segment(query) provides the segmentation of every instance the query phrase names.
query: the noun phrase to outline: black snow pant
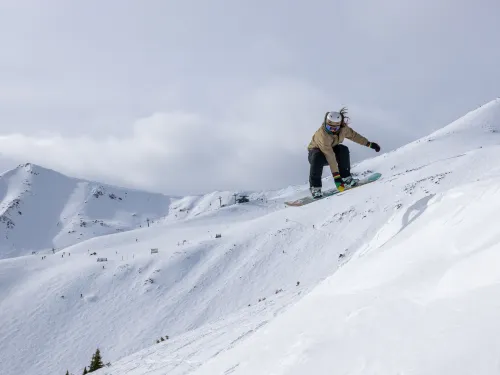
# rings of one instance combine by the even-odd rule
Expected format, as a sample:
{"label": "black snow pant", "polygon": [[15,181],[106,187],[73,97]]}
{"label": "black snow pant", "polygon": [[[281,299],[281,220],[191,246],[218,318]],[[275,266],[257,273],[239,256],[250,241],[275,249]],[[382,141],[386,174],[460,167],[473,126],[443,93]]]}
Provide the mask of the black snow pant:
{"label": "black snow pant", "polygon": [[[328,165],[325,155],[317,148],[309,149],[308,158],[310,165],[310,172],[309,181],[311,187],[322,187],[322,176],[323,168]],[[340,176],[343,178],[350,176],[350,153],[348,147],[341,144],[339,144],[333,147],[337,162]]]}

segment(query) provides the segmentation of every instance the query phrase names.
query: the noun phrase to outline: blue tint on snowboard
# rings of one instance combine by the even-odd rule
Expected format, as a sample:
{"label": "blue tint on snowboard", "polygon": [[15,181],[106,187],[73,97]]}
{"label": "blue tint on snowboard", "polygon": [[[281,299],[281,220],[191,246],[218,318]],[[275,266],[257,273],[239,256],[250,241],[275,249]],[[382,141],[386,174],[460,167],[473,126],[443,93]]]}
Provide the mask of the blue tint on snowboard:
{"label": "blue tint on snowboard", "polygon": [[[285,202],[286,205],[291,206],[301,206],[317,201],[321,200],[327,197],[335,195],[341,193],[335,188],[323,191],[323,197],[315,199],[310,195],[306,197],[298,199],[293,201]],[[364,178],[360,179],[357,185],[351,188],[344,190],[346,191],[368,184],[377,180],[382,176],[381,173],[374,173]]]}

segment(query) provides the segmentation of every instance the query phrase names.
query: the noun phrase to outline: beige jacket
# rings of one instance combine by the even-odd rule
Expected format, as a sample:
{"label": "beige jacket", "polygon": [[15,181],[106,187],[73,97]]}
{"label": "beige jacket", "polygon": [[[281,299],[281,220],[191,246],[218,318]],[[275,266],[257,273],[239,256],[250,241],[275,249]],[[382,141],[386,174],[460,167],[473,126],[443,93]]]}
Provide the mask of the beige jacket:
{"label": "beige jacket", "polygon": [[315,132],[309,145],[308,144],[308,149],[319,148],[325,156],[331,170],[332,174],[338,173],[339,171],[333,147],[343,142],[345,138],[364,146],[368,146],[370,141],[356,132],[347,125],[343,125],[337,133],[331,134],[327,133],[323,123],[322,126]]}

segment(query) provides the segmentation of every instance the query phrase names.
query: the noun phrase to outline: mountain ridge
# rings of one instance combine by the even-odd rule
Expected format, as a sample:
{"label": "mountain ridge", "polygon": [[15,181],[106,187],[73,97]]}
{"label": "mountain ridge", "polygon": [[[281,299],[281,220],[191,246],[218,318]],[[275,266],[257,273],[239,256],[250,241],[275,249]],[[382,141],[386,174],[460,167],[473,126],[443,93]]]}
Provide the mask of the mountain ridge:
{"label": "mountain ridge", "polygon": [[53,170],[30,163],[25,163],[0,175],[0,258],[24,255],[34,252],[45,252],[57,250],[92,237],[133,229],[147,224],[148,221],[156,220],[168,214],[168,210],[173,198],[160,194],[142,192],[138,190],[121,188],[106,184],[70,177]]}
{"label": "mountain ridge", "polygon": [[[222,208],[229,208],[235,205],[238,193],[231,191],[219,191],[193,196],[173,196],[117,186],[68,176],[54,170],[31,163],[24,163],[0,175],[0,259],[36,253],[48,253],[58,251],[72,245],[97,237],[137,229],[154,224],[187,220],[205,215],[213,215]],[[268,200],[262,193],[248,193],[254,202]],[[36,234],[31,233],[33,228],[39,228]]]}

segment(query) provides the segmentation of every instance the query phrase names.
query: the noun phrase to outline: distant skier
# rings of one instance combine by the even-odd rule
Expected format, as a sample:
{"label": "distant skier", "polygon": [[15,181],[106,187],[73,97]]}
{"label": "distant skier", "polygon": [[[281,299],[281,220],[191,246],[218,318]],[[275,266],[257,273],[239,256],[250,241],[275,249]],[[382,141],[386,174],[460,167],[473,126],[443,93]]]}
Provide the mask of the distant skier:
{"label": "distant skier", "polygon": [[369,147],[377,152],[380,152],[380,147],[377,143],[368,141],[367,139],[353,130],[349,125],[349,119],[346,108],[342,108],[339,112],[333,111],[329,111],[325,115],[323,123],[313,136],[308,148],[308,160],[310,164],[310,178],[309,176],[310,190],[313,198],[322,198],[322,177],[323,167],[329,165],[333,176],[336,187],[340,191],[344,191],[344,189],[355,186],[359,180],[352,177],[350,171],[350,153],[348,147],[341,144],[345,138],[361,145]]}

